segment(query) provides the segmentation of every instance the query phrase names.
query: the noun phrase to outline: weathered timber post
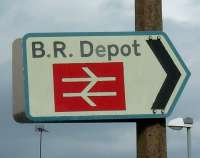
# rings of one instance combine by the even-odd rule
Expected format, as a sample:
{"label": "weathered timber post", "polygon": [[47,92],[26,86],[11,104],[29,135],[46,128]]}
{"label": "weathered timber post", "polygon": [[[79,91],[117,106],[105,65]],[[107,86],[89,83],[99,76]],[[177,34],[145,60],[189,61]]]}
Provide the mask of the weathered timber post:
{"label": "weathered timber post", "polygon": [[[160,119],[143,119],[137,120],[137,158],[167,158],[167,154],[166,135],[166,121],[165,117]],[[136,31],[162,31],[163,26],[162,25],[162,0],[135,0],[135,27]]]}

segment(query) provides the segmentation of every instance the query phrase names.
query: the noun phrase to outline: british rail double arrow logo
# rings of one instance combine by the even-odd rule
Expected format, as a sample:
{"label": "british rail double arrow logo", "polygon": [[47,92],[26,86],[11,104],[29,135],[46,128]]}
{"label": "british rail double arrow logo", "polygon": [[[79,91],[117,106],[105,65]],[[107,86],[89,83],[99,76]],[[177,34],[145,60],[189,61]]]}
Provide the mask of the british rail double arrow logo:
{"label": "british rail double arrow logo", "polygon": [[86,72],[89,76],[89,78],[64,78],[63,77],[62,82],[89,82],[89,84],[81,91],[83,92],[77,93],[63,93],[63,97],[81,97],[87,102],[89,106],[98,106],[88,97],[93,96],[99,97],[108,96],[116,96],[117,94],[117,92],[89,92],[92,87],[98,82],[115,81],[116,79],[116,77],[98,77],[87,67],[82,67],[82,70]]}
{"label": "british rail double arrow logo", "polygon": [[117,62],[111,63],[94,63],[82,64],[78,63],[70,64],[55,64],[53,68],[54,68],[54,76],[55,104],[57,112],[70,111],[93,111],[98,110],[96,111],[103,110],[125,110],[124,78],[123,67],[123,63]]}

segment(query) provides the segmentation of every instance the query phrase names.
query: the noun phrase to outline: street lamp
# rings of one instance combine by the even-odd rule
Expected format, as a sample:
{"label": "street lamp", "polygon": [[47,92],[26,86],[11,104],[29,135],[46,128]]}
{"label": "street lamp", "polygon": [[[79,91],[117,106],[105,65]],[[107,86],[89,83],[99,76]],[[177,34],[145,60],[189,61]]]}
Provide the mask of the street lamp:
{"label": "street lamp", "polygon": [[189,117],[185,117],[187,118],[177,118],[169,121],[168,126],[169,127],[174,130],[180,130],[184,128],[188,129],[187,130],[187,150],[188,158],[191,158],[191,130],[193,123],[193,119]]}
{"label": "street lamp", "polygon": [[49,132],[49,131],[45,129],[44,125],[35,125],[35,131],[40,133],[40,158],[42,157],[42,152],[41,154],[42,150],[42,136],[43,132]]}

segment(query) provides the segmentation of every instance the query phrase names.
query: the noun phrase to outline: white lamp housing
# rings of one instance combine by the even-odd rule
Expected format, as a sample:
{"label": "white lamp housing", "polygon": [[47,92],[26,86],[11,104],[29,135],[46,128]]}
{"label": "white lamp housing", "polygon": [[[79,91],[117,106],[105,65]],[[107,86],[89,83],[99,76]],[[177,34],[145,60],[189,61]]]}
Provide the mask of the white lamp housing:
{"label": "white lamp housing", "polygon": [[189,117],[185,117],[187,118],[182,119],[184,118],[177,118],[170,121],[169,120],[168,127],[170,127],[172,129],[176,130],[180,130],[184,127],[187,128],[191,128],[193,124],[193,119]]}
{"label": "white lamp housing", "polygon": [[180,130],[184,127],[185,127],[184,121],[183,118],[175,118],[177,119],[170,120],[168,124],[168,128],[169,127],[175,130]]}

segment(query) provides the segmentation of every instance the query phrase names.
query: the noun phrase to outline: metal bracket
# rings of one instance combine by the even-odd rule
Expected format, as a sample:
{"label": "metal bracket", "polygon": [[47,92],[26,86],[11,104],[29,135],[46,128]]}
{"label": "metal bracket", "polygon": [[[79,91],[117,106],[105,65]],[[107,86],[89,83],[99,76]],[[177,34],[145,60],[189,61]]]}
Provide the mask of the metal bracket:
{"label": "metal bracket", "polygon": [[157,36],[157,40],[161,40],[161,36]]}
{"label": "metal bracket", "polygon": [[153,38],[150,34],[148,40],[152,40]]}
{"label": "metal bracket", "polygon": [[165,111],[164,109],[152,109],[153,113],[154,114],[156,114],[159,110],[162,115],[163,115]]}

